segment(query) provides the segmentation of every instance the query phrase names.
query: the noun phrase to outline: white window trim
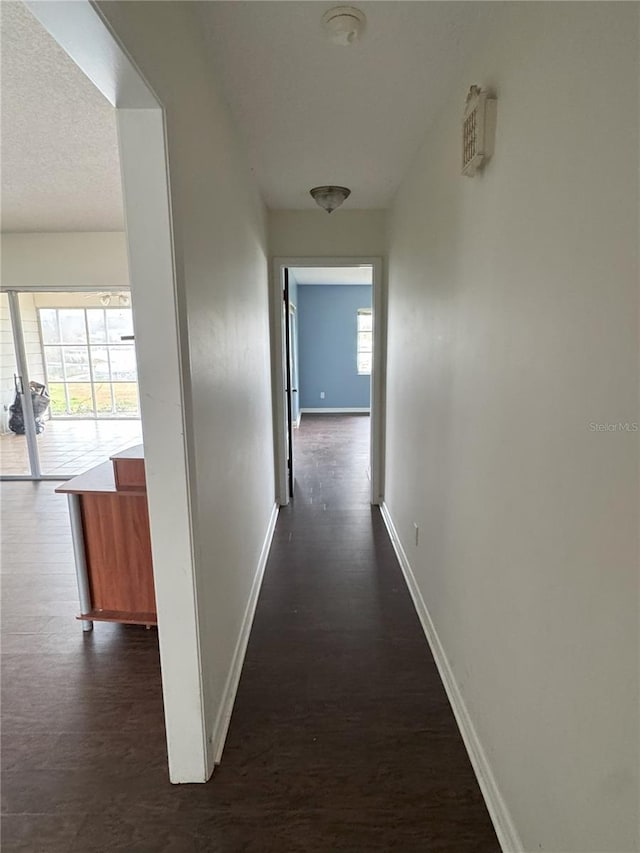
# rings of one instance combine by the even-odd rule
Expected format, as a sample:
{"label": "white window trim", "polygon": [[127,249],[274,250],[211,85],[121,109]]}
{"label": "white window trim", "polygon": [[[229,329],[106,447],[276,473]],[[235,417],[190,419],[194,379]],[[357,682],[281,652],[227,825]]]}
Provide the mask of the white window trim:
{"label": "white window trim", "polygon": [[[372,318],[372,308],[361,308],[357,309],[356,328],[356,367],[358,375],[367,376],[371,376],[371,367],[373,359],[373,340],[369,349],[363,349],[361,342],[361,333],[370,331],[373,336],[373,325],[371,319],[371,330],[360,330],[360,318],[363,316],[368,316]],[[360,358],[361,354],[369,354],[369,370],[360,370]]]}

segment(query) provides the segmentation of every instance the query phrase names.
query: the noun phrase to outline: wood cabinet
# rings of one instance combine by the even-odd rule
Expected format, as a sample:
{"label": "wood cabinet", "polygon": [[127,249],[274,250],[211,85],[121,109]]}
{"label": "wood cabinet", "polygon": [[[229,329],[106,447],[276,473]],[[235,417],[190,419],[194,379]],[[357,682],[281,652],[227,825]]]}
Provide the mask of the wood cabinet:
{"label": "wood cabinet", "polygon": [[93,621],[110,621],[148,625],[157,624],[144,465],[143,448],[140,444],[112,457],[109,461],[92,469],[60,486],[55,492],[68,495],[81,611],[79,617],[90,630]]}

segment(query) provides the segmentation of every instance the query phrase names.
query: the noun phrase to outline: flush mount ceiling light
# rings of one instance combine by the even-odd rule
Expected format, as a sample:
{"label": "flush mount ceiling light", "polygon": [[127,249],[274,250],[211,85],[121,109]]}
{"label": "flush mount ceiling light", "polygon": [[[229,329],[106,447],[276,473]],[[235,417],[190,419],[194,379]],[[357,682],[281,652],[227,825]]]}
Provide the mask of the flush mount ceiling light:
{"label": "flush mount ceiling light", "polygon": [[343,46],[349,46],[359,39],[364,29],[366,19],[364,13],[352,6],[337,6],[330,9],[323,15],[322,22],[326,33],[333,43]]}
{"label": "flush mount ceiling light", "polygon": [[310,194],[319,206],[330,213],[341,205],[351,194],[351,190],[345,187],[337,186],[320,186],[311,189]]}

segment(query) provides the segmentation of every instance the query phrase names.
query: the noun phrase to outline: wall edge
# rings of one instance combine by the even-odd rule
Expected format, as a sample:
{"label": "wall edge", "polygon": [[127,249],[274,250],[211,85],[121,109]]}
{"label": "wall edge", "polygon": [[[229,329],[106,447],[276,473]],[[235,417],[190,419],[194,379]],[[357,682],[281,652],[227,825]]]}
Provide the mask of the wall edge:
{"label": "wall edge", "polygon": [[392,518],[388,505],[383,500],[380,510],[415,608],[434,659],[480,788],[503,853],[526,853],[510,813],[499,789],[491,767],[474,726],[431,616],[422,595]]}
{"label": "wall edge", "polygon": [[213,728],[207,757],[210,773],[214,771],[214,765],[218,765],[221,761],[236,696],[261,587],[279,512],[279,505],[274,502],[271,512],[241,626],[218,712]]}

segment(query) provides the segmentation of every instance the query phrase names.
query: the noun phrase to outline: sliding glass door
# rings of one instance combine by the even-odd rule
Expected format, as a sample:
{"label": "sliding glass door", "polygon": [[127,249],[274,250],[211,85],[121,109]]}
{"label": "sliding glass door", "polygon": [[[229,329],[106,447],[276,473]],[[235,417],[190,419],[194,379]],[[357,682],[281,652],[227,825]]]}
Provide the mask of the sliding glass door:
{"label": "sliding glass door", "polygon": [[42,335],[42,344],[53,417],[64,418],[139,418],[136,362],[131,308],[64,308],[40,307],[38,311]]}
{"label": "sliding glass door", "polygon": [[[22,346],[24,357],[23,369],[12,371],[30,380],[33,415],[29,420],[33,427],[31,456],[29,452],[28,430],[22,437],[7,427],[0,439],[3,462],[0,472],[3,476],[22,476],[62,478],[75,475],[107,459],[114,453],[142,441],[132,312],[129,293],[62,292],[4,292],[2,305],[16,304],[17,323],[5,330],[4,341],[10,340],[17,357]],[[14,374],[3,366],[2,382],[9,397]]]}

